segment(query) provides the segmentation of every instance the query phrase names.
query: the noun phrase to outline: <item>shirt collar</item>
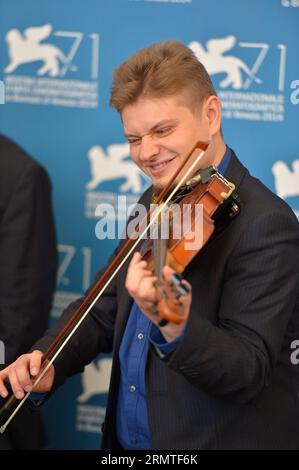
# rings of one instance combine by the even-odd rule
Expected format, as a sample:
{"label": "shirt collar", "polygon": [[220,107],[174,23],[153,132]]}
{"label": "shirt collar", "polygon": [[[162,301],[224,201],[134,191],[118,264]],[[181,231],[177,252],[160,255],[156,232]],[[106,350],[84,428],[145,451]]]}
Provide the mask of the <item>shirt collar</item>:
{"label": "shirt collar", "polygon": [[231,154],[231,149],[227,146],[226,145],[226,150],[219,165],[218,166],[218,172],[223,175],[224,175],[226,171],[230,160]]}

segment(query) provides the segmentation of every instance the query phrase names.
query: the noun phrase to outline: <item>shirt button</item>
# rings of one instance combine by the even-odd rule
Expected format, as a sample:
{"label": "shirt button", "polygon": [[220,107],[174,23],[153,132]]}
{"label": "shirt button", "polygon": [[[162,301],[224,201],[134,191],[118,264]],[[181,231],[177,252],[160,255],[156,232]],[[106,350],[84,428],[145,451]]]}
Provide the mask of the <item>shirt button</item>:
{"label": "shirt button", "polygon": [[136,387],[133,385],[132,384],[129,388],[130,392],[135,392],[136,391]]}
{"label": "shirt button", "polygon": [[131,444],[134,445],[136,445],[138,442],[137,438],[132,438],[131,440]]}
{"label": "shirt button", "polygon": [[141,333],[138,334],[138,339],[141,340],[144,338],[144,335]]}

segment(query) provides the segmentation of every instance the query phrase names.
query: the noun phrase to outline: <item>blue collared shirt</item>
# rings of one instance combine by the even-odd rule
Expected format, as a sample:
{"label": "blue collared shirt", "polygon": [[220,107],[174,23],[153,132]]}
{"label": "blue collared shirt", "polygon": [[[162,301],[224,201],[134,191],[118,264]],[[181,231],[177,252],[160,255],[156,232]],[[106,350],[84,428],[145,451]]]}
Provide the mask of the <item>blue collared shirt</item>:
{"label": "blue collared shirt", "polygon": [[[149,428],[146,394],[145,375],[146,363],[149,345],[149,341],[165,355],[176,349],[181,341],[182,336],[178,337],[174,341],[167,343],[157,327],[144,315],[136,303],[134,302],[131,309],[119,352],[121,375],[117,407],[117,434],[119,442],[124,449],[152,449]],[[226,171],[231,155],[231,150],[226,146],[226,151],[217,170],[223,175]]]}

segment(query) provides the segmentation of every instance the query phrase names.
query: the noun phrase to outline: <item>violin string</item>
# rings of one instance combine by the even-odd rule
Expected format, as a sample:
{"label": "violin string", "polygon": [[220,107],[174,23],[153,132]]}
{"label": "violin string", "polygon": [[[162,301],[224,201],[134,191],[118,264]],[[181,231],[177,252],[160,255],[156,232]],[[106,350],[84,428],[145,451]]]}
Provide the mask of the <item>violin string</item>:
{"label": "violin string", "polygon": [[[82,316],[75,325],[51,359],[50,359],[45,368],[37,378],[33,385],[32,390],[36,387],[42,378],[77,330],[90,311],[106,289],[110,284],[116,275],[127,260],[139,242],[160,215],[166,205],[170,202],[172,198],[188,177],[189,175],[205,154],[205,151],[202,150],[187,170],[181,179],[167,197],[165,201],[155,212],[149,223],[145,228],[141,234],[138,234],[137,240],[133,244],[115,270],[99,292],[92,301]],[[31,392],[27,392],[27,393],[0,429],[0,433],[3,433],[8,425],[28,398]]]}

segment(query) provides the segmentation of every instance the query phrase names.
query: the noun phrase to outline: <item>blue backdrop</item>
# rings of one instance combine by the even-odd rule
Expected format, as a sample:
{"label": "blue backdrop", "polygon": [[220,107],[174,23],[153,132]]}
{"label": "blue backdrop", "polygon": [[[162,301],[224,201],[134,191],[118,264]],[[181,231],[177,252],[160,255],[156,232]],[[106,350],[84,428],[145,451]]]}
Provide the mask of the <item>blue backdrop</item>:
{"label": "blue backdrop", "polygon": [[[109,94],[113,69],[139,48],[166,39],[177,38],[192,48],[208,69],[223,104],[223,130],[225,139],[251,171],[289,203],[298,217],[299,213],[299,144],[298,140],[299,94],[299,0],[147,0],[0,0],[0,80],[5,84],[5,104],[0,106],[0,131],[14,139],[46,167],[52,180],[60,256],[57,287],[52,314],[54,320],[66,305],[87,287],[96,271],[104,265],[117,242],[109,239],[98,240],[95,235],[96,217],[95,208],[100,201],[116,205],[118,195],[127,195],[131,204],[135,202],[148,183],[132,165],[119,117],[109,106]],[[49,448],[99,448],[100,424],[103,420],[111,363],[110,357],[101,357],[88,367],[83,375],[72,378],[46,405],[44,412],[49,431]],[[127,209],[121,205],[117,214],[119,225],[123,226]]]}

